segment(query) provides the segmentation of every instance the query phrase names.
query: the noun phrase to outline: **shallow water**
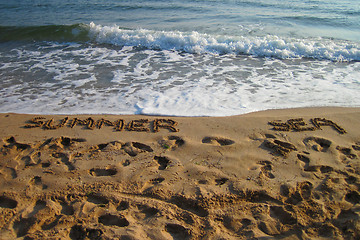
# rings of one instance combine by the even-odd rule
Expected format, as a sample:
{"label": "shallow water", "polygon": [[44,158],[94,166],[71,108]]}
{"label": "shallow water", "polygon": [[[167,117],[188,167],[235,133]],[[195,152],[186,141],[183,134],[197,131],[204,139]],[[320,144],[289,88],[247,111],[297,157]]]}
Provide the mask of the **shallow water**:
{"label": "shallow water", "polygon": [[228,116],[266,109],[317,106],[359,106],[360,52],[360,5],[355,1],[260,1],[232,1],[228,0],[198,1],[54,1],[18,1],[14,3],[0,0],[0,105],[0,112],[43,113],[66,113],[148,114],[184,116]]}

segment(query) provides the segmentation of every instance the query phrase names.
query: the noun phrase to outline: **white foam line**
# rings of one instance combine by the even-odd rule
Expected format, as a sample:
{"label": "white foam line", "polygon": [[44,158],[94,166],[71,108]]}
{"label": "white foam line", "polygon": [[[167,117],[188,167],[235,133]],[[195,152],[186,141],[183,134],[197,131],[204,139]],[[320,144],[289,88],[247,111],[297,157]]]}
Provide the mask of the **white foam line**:
{"label": "white foam line", "polygon": [[304,39],[287,38],[283,37],[269,35],[264,37],[242,36],[226,36],[203,34],[194,31],[189,33],[174,31],[157,31],[142,29],[132,30],[122,29],[116,25],[110,26],[104,26],[98,25],[92,22],[90,25],[89,35],[98,42],[111,44],[119,46],[137,46],[152,49],[185,51],[191,53],[204,53],[227,54],[233,53],[238,54],[246,54],[264,57],[273,57],[282,59],[293,58],[304,58],[326,59],[336,61],[360,61],[360,44],[343,41],[320,38]]}

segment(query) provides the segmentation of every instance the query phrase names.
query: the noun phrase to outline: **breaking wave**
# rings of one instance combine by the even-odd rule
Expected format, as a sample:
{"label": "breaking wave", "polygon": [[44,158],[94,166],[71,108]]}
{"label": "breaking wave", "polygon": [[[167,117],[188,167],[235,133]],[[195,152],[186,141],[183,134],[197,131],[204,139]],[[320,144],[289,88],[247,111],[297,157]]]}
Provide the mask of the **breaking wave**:
{"label": "breaking wave", "polygon": [[212,35],[193,32],[188,33],[176,31],[157,31],[141,29],[135,30],[122,29],[116,25],[112,26],[103,26],[90,23],[89,33],[92,39],[99,43],[105,43],[120,46],[137,46],[151,49],[170,50],[176,50],[191,53],[239,54],[251,55],[261,57],[272,57],[281,59],[296,58],[310,58],[337,61],[360,61],[360,44],[350,42],[323,38],[307,39],[286,38],[282,37],[269,35],[264,37],[244,36],[236,36]]}
{"label": "breaking wave", "polygon": [[157,50],[174,50],[198,54],[206,53],[217,54],[239,54],[250,55],[260,57],[269,57],[281,59],[302,58],[337,61],[360,61],[360,43],[326,38],[310,38],[302,39],[278,36],[274,35],[261,36],[241,36],[217,35],[195,32],[165,31],[161,31],[142,29],[124,29],[117,25],[107,26],[98,25],[92,22],[88,24],[60,25],[42,26],[20,27],[0,27],[0,42],[15,41],[45,41],[68,42],[88,42],[98,44],[108,44],[118,46],[129,46]]}

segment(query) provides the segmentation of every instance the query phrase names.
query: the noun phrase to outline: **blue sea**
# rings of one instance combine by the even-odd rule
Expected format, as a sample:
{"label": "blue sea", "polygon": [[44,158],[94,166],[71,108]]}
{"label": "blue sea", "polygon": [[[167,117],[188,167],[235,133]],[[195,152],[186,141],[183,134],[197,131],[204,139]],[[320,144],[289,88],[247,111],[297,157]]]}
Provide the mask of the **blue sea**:
{"label": "blue sea", "polygon": [[60,0],[0,0],[0,112],[48,114],[138,114],[184,116],[228,116],[269,109],[322,106],[360,107],[360,0],[173,0]]}

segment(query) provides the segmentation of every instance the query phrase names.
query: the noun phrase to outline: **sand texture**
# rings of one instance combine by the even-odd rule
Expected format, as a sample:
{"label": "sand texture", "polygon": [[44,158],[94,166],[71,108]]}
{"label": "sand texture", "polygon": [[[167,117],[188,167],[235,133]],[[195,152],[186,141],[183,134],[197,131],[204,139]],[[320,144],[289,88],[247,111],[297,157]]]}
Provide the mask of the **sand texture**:
{"label": "sand texture", "polygon": [[25,115],[8,113],[0,115],[0,239],[214,239],[360,239],[360,108],[305,108],[303,109],[273,110],[239,116],[191,118],[143,116],[88,115],[70,116]]}

